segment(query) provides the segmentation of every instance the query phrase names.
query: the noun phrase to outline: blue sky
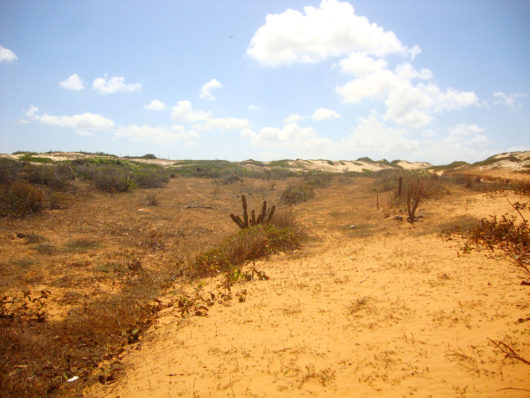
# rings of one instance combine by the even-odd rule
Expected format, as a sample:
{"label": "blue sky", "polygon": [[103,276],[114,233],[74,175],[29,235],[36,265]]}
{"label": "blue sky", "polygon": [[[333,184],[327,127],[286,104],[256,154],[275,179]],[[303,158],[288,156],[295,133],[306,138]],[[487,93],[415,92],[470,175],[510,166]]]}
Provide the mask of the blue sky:
{"label": "blue sky", "polygon": [[530,1],[431,1],[245,0],[147,1],[49,1],[1,0],[0,11],[0,152],[9,153],[19,150],[98,151],[130,156],[151,153],[164,158],[185,159],[269,160],[287,158],[354,159],[365,155],[377,159],[402,159],[440,164],[457,160],[476,161],[498,152],[530,149]]}

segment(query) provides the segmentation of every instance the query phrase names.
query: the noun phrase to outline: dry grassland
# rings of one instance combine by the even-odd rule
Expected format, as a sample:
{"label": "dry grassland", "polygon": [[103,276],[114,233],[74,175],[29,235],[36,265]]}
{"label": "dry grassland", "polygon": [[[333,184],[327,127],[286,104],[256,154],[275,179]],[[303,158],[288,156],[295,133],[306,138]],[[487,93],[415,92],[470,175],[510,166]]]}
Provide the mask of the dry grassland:
{"label": "dry grassland", "polygon": [[[251,262],[229,284],[224,274],[191,279],[187,267],[195,256],[238,230],[228,214],[241,214],[239,194],[246,193],[250,209],[258,209],[263,199],[275,204],[290,180],[252,180],[221,185],[209,179],[173,178],[166,187],[112,195],[81,189],[66,209],[47,211],[25,219],[5,219],[0,223],[1,281],[0,292],[23,304],[25,290],[34,299],[24,310],[27,318],[2,321],[24,324],[25,335],[17,337],[24,353],[2,378],[3,388],[45,391],[58,396],[129,397],[529,397],[530,366],[521,360],[530,360],[530,288],[520,284],[528,275],[500,251],[468,249],[463,237],[441,234],[456,225],[471,224],[482,218],[514,211],[508,202],[528,200],[512,192],[478,193],[450,185],[450,193],[420,203],[422,218],[413,224],[393,219],[397,211],[386,206],[390,193],[379,194],[378,207],[371,177],[336,177],[329,186],[316,189],[314,198],[291,209],[308,236],[300,249]],[[55,358],[43,355],[50,348],[69,350]],[[55,381],[49,386],[34,386],[47,378]],[[0,334],[16,333],[4,323]],[[80,340],[67,340],[72,328],[84,329],[71,334]],[[75,375],[79,380],[65,382]]]}

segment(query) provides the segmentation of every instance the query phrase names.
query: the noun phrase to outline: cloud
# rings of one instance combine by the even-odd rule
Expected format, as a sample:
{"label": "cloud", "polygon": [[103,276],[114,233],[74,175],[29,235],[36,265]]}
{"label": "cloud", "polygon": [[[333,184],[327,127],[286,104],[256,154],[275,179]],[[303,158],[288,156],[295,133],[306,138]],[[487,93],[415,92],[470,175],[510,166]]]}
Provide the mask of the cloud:
{"label": "cloud", "polygon": [[357,125],[352,129],[352,133],[337,142],[337,152],[342,153],[346,152],[375,154],[381,158],[390,153],[401,153],[414,151],[419,149],[420,145],[419,141],[408,137],[408,130],[401,128],[394,128],[387,125],[382,121],[378,119],[377,114],[372,114],[367,117],[360,117]]}
{"label": "cloud", "polygon": [[0,45],[0,62],[5,62],[9,63],[18,59],[15,53],[11,50]]}
{"label": "cloud", "polygon": [[194,122],[205,121],[211,118],[211,112],[199,111],[193,110],[191,102],[186,100],[182,100],[184,101],[179,101],[177,105],[172,108],[171,118],[175,121],[180,122]]}
{"label": "cloud", "polygon": [[284,123],[287,124],[296,123],[299,121],[303,120],[304,118],[303,116],[296,114],[292,114],[288,116],[288,117],[284,119]]}
{"label": "cloud", "polygon": [[187,144],[191,144],[200,138],[199,134],[192,130],[181,129],[177,126],[174,126],[171,130],[165,127],[160,127],[144,125],[142,126],[130,125],[128,126],[119,126],[114,132],[114,136],[117,138],[124,138],[133,142],[142,142],[153,143],[161,145],[175,145],[183,143]]}
{"label": "cloud", "polygon": [[471,123],[461,123],[443,132],[436,132],[432,129],[412,134],[407,128],[394,126],[388,123],[376,113],[372,112],[368,117],[359,117],[357,122],[346,136],[336,139],[331,139],[322,135],[316,130],[310,127],[303,128],[295,123],[287,123],[282,128],[272,127],[265,127],[257,131],[248,128],[241,130],[241,137],[249,142],[253,146],[259,148],[263,154],[274,153],[276,158],[292,155],[303,158],[315,157],[333,159],[350,159],[360,156],[368,156],[378,159],[385,158],[435,161],[441,164],[448,163],[456,159],[465,160],[478,160],[491,154],[486,145],[490,142],[483,129],[475,124]]}
{"label": "cloud", "polygon": [[342,56],[355,52],[359,52],[381,56],[392,54],[400,54],[409,55],[413,57],[421,51],[416,45],[412,50],[403,45],[393,32],[386,30],[374,23],[370,23],[367,18],[355,15],[354,8],[350,3],[333,0],[322,0],[320,7],[304,7],[304,13],[289,9],[283,13],[266,15],[266,23],[256,31],[247,50],[247,54],[263,65],[273,67],[286,64],[303,63],[312,63],[333,57]]}
{"label": "cloud", "polygon": [[72,128],[80,135],[92,135],[92,132],[99,131],[111,130],[115,125],[113,121],[98,114],[88,113],[79,114],[68,116],[58,116],[46,114],[38,115],[39,108],[32,105],[25,113],[26,117],[30,120],[46,125]]}
{"label": "cloud", "polygon": [[249,121],[243,118],[225,117],[214,118],[210,112],[198,110],[194,110],[190,101],[184,100],[178,102],[178,104],[172,108],[171,117],[175,122],[194,123],[193,128],[200,131],[225,130],[234,130],[246,128],[249,126]]}
{"label": "cloud", "polygon": [[248,107],[249,110],[254,111],[264,110],[265,108],[261,106],[258,106],[253,104],[249,104]]}
{"label": "cloud", "polygon": [[520,102],[516,99],[527,97],[528,93],[516,93],[506,94],[500,91],[498,91],[493,93],[494,99],[495,97],[494,104],[503,104],[511,107],[519,110],[522,106]]}
{"label": "cloud", "polygon": [[138,91],[141,89],[141,83],[135,83],[125,84],[125,78],[120,76],[116,76],[109,78],[108,80],[106,74],[104,78],[96,78],[93,82],[92,89],[100,93],[105,94],[124,93],[128,93]]}
{"label": "cloud", "polygon": [[340,115],[336,112],[330,109],[322,108],[318,108],[313,114],[312,116],[311,116],[313,120],[320,121],[335,119],[341,118],[340,117]]}
{"label": "cloud", "polygon": [[148,110],[162,110],[166,109],[166,105],[162,102],[156,99],[154,99],[148,104],[144,105],[144,108]]}
{"label": "cloud", "polygon": [[332,146],[332,141],[327,138],[319,136],[317,132],[310,127],[302,128],[295,123],[285,124],[282,128],[268,127],[262,128],[258,133],[248,128],[242,130],[241,137],[248,140],[254,146],[269,150],[274,149],[293,151],[297,153],[314,154],[322,153],[326,147]]}
{"label": "cloud", "polygon": [[376,72],[387,68],[387,61],[381,58],[375,59],[362,53],[356,52],[357,53],[350,54],[348,58],[342,59],[339,63],[340,69],[345,73],[351,74],[357,76],[361,76]]}
{"label": "cloud", "polygon": [[201,87],[200,96],[201,99],[210,100],[212,101],[216,99],[215,98],[211,92],[212,90],[221,88],[222,84],[218,81],[216,79],[212,79],[206,83]]}
{"label": "cloud", "polygon": [[233,130],[242,129],[248,127],[249,123],[247,119],[240,118],[226,117],[221,118],[209,118],[206,122],[202,124],[198,124],[194,125],[194,128],[204,131],[219,130]]}
{"label": "cloud", "polygon": [[388,69],[386,61],[358,54],[354,54],[339,63],[343,72],[354,75],[354,79],[342,86],[336,88],[337,93],[342,97],[343,102],[356,104],[366,99],[383,101],[386,107],[385,120],[393,121],[401,125],[417,128],[427,126],[432,122],[434,114],[440,114],[446,111],[455,110],[472,105],[478,105],[479,101],[475,93],[460,91],[449,87],[444,91],[430,81],[433,73],[428,69],[416,70],[407,62],[398,65],[393,71]]}
{"label": "cloud", "polygon": [[471,147],[477,144],[486,143],[488,140],[487,136],[482,134],[484,129],[475,124],[461,123],[449,129],[449,135],[446,139],[447,142],[459,145],[460,146],[467,146]]}
{"label": "cloud", "polygon": [[33,105],[30,105],[30,108],[25,112],[25,116],[29,119],[33,119],[35,118],[37,113],[39,109],[39,108]]}
{"label": "cloud", "polygon": [[84,89],[84,85],[82,80],[78,75],[74,73],[65,80],[60,82],[59,81],[59,86],[62,88],[69,90],[74,90],[78,91]]}

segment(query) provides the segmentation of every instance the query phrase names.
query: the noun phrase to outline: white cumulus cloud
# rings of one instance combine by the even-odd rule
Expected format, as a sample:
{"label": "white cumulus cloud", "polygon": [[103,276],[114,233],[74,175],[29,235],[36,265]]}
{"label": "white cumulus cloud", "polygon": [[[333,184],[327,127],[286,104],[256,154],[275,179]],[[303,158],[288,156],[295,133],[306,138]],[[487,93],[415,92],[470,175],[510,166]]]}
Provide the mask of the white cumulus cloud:
{"label": "white cumulus cloud", "polygon": [[125,83],[125,78],[121,76],[114,76],[109,79],[106,75],[102,78],[96,78],[93,82],[92,89],[100,93],[105,94],[124,93],[128,93],[138,91],[141,89],[141,83]]}
{"label": "white cumulus cloud", "polygon": [[475,93],[471,91],[467,92],[449,88],[444,91],[430,81],[433,73],[428,69],[417,70],[409,63],[402,63],[393,70],[387,69],[385,60],[377,60],[365,55],[356,55],[341,62],[342,71],[353,75],[354,79],[342,86],[335,88],[345,103],[358,103],[366,99],[383,101],[387,109],[384,118],[402,125],[417,128],[426,126],[431,123],[434,114],[438,114],[451,110],[455,110],[472,105],[477,105],[479,101]]}
{"label": "white cumulus cloud", "polygon": [[335,0],[322,0],[318,8],[308,6],[304,8],[304,13],[295,10],[289,9],[282,13],[266,15],[266,23],[256,31],[247,50],[247,54],[262,64],[273,67],[285,64],[317,62],[332,57],[342,56],[355,52],[361,52],[380,56],[397,53],[409,55],[413,57],[421,51],[416,45],[412,50],[403,45],[393,32],[384,30],[381,26],[371,22],[365,17],[356,15],[353,6],[347,2],[343,2]]}
{"label": "white cumulus cloud", "polygon": [[211,118],[207,120],[202,124],[198,124],[194,125],[194,128],[204,131],[219,130],[233,130],[242,129],[248,127],[249,123],[247,119],[240,118],[226,117],[220,118]]}
{"label": "white cumulus cloud", "polygon": [[166,109],[166,105],[162,102],[156,99],[154,99],[148,104],[144,105],[144,108],[148,110],[162,110]]}
{"label": "white cumulus cloud", "polygon": [[297,123],[298,122],[304,119],[304,117],[300,115],[296,114],[292,114],[290,115],[284,119],[284,123],[287,124]]}
{"label": "white cumulus cloud", "polygon": [[121,126],[114,130],[114,136],[117,138],[124,138],[133,142],[140,142],[153,143],[161,145],[174,145],[183,143],[188,144],[194,142],[200,138],[199,134],[191,130],[169,129],[162,126],[151,126],[145,125],[141,126],[133,125]]}
{"label": "white cumulus cloud", "polygon": [[215,98],[211,92],[212,90],[221,88],[222,84],[218,81],[215,79],[211,79],[211,80],[207,82],[201,87],[200,96],[201,99],[210,100],[212,101],[216,99]]}
{"label": "white cumulus cloud", "polygon": [[508,94],[498,91],[493,93],[494,99],[495,97],[494,104],[502,104],[518,109],[522,107],[521,103],[517,100],[519,99],[527,97],[528,93],[514,93]]}
{"label": "white cumulus cloud", "polygon": [[8,63],[14,61],[18,59],[15,53],[11,50],[0,45],[0,62],[6,62]]}
{"label": "white cumulus cloud", "polygon": [[80,135],[92,135],[93,132],[98,131],[104,131],[112,129],[115,125],[113,121],[98,114],[88,113],[72,115],[67,115],[57,116],[44,113],[42,115],[38,113],[39,109],[32,105],[25,113],[26,117],[30,120],[46,125],[72,128]]}
{"label": "white cumulus cloud", "polygon": [[172,108],[171,118],[175,121],[180,122],[196,122],[205,121],[211,118],[211,112],[193,110],[191,102],[186,100],[178,101],[178,104]]}
{"label": "white cumulus cloud", "polygon": [[340,117],[340,115],[336,112],[330,109],[324,108],[318,108],[313,114],[311,117],[313,120],[320,121],[335,119],[341,118]]}
{"label": "white cumulus cloud", "polygon": [[248,128],[242,130],[241,135],[243,138],[249,140],[253,146],[269,149],[274,149],[295,151],[298,153],[311,154],[315,155],[324,151],[332,145],[332,141],[327,138],[319,136],[318,132],[309,127],[303,128],[294,123],[284,125],[282,128],[268,127],[262,128],[258,133]]}
{"label": "white cumulus cloud", "polygon": [[62,88],[69,90],[73,90],[77,91],[82,90],[84,89],[84,85],[82,80],[78,74],[74,73],[65,80],[60,82],[59,81],[59,86]]}

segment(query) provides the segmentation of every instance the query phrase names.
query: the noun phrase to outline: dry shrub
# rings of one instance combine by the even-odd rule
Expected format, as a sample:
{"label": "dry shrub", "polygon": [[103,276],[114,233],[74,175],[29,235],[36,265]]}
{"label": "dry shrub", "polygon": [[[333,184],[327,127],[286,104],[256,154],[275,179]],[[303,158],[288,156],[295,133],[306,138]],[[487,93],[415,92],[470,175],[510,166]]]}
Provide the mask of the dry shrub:
{"label": "dry shrub", "polygon": [[308,200],[314,197],[314,190],[312,185],[304,183],[290,184],[281,194],[280,198],[280,202],[291,206]]}
{"label": "dry shrub", "polygon": [[425,190],[422,184],[418,181],[416,184],[412,184],[408,186],[407,193],[407,215],[408,213],[407,222],[412,223],[416,220],[415,213],[421,200],[425,195]]}
{"label": "dry shrub", "polygon": [[528,222],[522,212],[530,210],[530,202],[520,203],[521,202],[510,203],[517,215],[503,214],[499,220],[495,215],[482,219],[480,223],[472,228],[454,227],[452,232],[467,237],[469,242],[465,245],[464,250],[470,250],[469,243],[479,246],[484,246],[493,251],[497,249],[501,250],[519,266],[530,275],[530,238]]}
{"label": "dry shrub", "polygon": [[22,169],[22,163],[15,160],[4,158],[0,158],[0,184],[9,184],[19,178],[19,175]]}
{"label": "dry shrub", "polygon": [[503,214],[499,221],[496,216],[492,216],[488,219],[483,219],[480,225],[472,231],[469,237],[471,241],[477,245],[484,245],[492,250],[499,249],[503,251],[530,275],[530,238],[528,222],[523,215],[522,212],[526,210],[530,210],[530,202],[522,203],[521,202],[510,203],[519,216],[521,222],[517,222],[518,217],[514,215]]}
{"label": "dry shrub", "polygon": [[[85,301],[82,305],[72,308],[68,317],[61,321],[49,321],[45,315],[40,322],[38,317],[32,316],[28,317],[27,311],[18,311],[8,318],[0,315],[0,397],[42,397],[58,393],[67,396],[82,396],[81,390],[88,383],[99,381],[103,383],[108,383],[115,379],[121,365],[116,361],[112,362],[117,366],[97,373],[93,377],[93,372],[103,360],[113,359],[128,344],[136,342],[143,330],[146,330],[154,319],[154,315],[161,307],[152,304],[151,300],[156,297],[160,289],[173,280],[175,276],[165,270],[155,274],[140,270],[135,272],[135,278],[129,278],[121,293],[92,301]],[[77,375],[80,379],[75,383],[66,383],[65,380]]]}
{"label": "dry shrub", "polygon": [[159,205],[159,201],[158,197],[154,194],[149,194],[147,195],[146,196],[146,205],[149,206],[157,206]]}
{"label": "dry shrub", "polygon": [[0,194],[0,217],[23,217],[38,212],[43,208],[45,200],[45,194],[43,190],[21,180],[18,180],[6,187],[4,186]]}

